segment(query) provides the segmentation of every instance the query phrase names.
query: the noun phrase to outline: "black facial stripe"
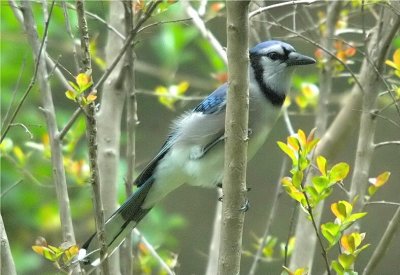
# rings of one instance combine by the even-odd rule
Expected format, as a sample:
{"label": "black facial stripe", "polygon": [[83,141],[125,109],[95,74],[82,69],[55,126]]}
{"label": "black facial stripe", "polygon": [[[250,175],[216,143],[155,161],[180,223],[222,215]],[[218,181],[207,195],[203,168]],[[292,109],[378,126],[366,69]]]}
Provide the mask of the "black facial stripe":
{"label": "black facial stripe", "polygon": [[266,98],[266,99],[270,101],[272,105],[277,106],[282,106],[286,96],[285,94],[281,94],[271,89],[263,80],[263,76],[264,70],[261,64],[260,60],[262,57],[262,55],[250,54],[250,62],[253,69],[254,70],[255,78],[258,84],[260,89]]}
{"label": "black facial stripe", "polygon": [[284,56],[285,54],[285,59],[288,59],[289,57],[289,53],[290,55],[291,51],[287,49],[284,47],[283,46]]}

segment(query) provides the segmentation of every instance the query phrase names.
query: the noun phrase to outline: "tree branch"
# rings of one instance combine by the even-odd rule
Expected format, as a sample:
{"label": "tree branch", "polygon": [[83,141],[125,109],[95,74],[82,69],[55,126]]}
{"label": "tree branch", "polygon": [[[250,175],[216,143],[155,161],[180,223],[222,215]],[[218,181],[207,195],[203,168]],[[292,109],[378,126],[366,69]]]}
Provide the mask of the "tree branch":
{"label": "tree branch", "polygon": [[[47,79],[47,70],[44,62],[41,58],[37,64],[37,75],[40,87],[42,104],[49,135],[51,151],[51,160],[53,168],[53,175],[60,211],[60,216],[63,235],[63,240],[75,244],[75,239],[70,212],[69,199],[66,184],[65,172],[63,163],[62,148],[61,142],[57,138],[57,133],[56,116],[52,98],[52,94],[50,86]],[[23,16],[23,21],[26,32],[27,32],[28,42],[32,48],[36,62],[40,58],[39,54],[42,50],[45,51],[44,46],[40,46],[46,43],[40,43],[30,3],[30,1],[21,1],[21,9]]]}
{"label": "tree branch", "polygon": [[[86,115],[86,132],[88,144],[89,155],[90,177],[93,193],[93,201],[95,214],[96,230],[100,248],[101,269],[103,274],[108,275],[110,272],[107,256],[107,243],[105,235],[105,222],[104,213],[101,194],[99,174],[99,170],[97,162],[97,124],[95,116],[96,109],[94,101],[85,107]],[[76,8],[78,20],[81,45],[81,72],[91,75],[92,71],[91,63],[91,59],[89,51],[89,35],[85,12],[84,4],[82,0],[76,0]]]}
{"label": "tree branch", "polygon": [[0,263],[1,261],[0,273],[3,274],[12,275],[16,275],[16,269],[13,258],[11,252],[10,247],[5,229],[3,221],[1,214],[0,215],[0,250],[1,254]]}
{"label": "tree branch", "polygon": [[[124,87],[126,98],[126,130],[127,134],[126,157],[127,168],[125,184],[125,189],[126,197],[129,197],[132,193],[133,184],[136,165],[136,149],[135,145],[136,137],[136,128],[138,124],[137,107],[135,84],[135,61],[136,57],[132,46],[126,52],[124,59],[123,71],[124,75]],[[121,271],[122,274],[130,275],[133,272],[132,267],[133,257],[131,243],[132,245],[132,234],[128,234],[120,249]],[[124,18],[125,31],[127,34],[134,29],[134,13],[132,9],[133,1],[123,1],[125,15]]]}
{"label": "tree branch", "polygon": [[367,275],[372,274],[375,269],[381,260],[388,248],[394,236],[400,225],[400,207],[398,207],[395,213],[389,223],[382,237],[374,251],[372,255],[363,272],[363,275]]}
{"label": "tree branch", "polygon": [[223,184],[223,209],[221,229],[221,238],[219,260],[218,274],[223,275],[239,274],[240,270],[240,263],[242,248],[242,236],[244,221],[244,212],[247,206],[246,189],[247,145],[249,95],[249,76],[248,72],[249,68],[248,43],[248,10],[250,1],[227,1],[227,48],[229,89],[227,97],[227,101],[225,125],[225,134],[226,138],[225,147],[225,162]]}

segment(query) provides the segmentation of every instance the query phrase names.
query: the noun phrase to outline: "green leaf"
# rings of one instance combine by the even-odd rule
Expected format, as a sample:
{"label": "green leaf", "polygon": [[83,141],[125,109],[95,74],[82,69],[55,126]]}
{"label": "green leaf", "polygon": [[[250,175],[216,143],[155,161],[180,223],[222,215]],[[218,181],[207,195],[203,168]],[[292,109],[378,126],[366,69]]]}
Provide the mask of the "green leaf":
{"label": "green leaf", "polygon": [[331,204],[331,210],[334,215],[342,222],[346,219],[348,218],[352,211],[353,207],[351,204],[346,201],[339,201],[339,202]]}
{"label": "green leaf", "polygon": [[306,153],[305,155],[301,154],[303,155],[299,157],[299,163],[298,165],[300,170],[303,171],[309,167],[310,163],[310,161],[308,159]]}
{"label": "green leaf", "polygon": [[76,101],[76,92],[69,90],[65,92],[66,97],[71,100],[74,101]]}
{"label": "green leaf", "polygon": [[330,247],[334,246],[338,241],[340,238],[340,233],[341,235],[340,229],[340,225],[330,222],[326,223],[321,225],[321,231],[323,235],[328,242]]}
{"label": "green leaf", "polygon": [[295,152],[286,144],[280,141],[277,142],[277,143],[281,150],[285,153],[291,158],[293,162],[298,159],[297,158],[295,155]]}
{"label": "green leaf", "polygon": [[27,158],[27,156],[22,150],[19,146],[14,146],[12,151],[13,151],[14,154],[17,159],[19,164],[23,166],[24,165],[25,165]]}
{"label": "green leaf", "polygon": [[316,160],[318,168],[321,174],[324,176],[326,175],[326,165],[327,161],[325,157],[321,156],[318,156]]}
{"label": "green leaf", "polygon": [[359,213],[351,214],[350,217],[349,216],[346,220],[346,222],[353,222],[365,216],[366,214],[367,216],[367,212],[361,212]]}
{"label": "green leaf", "polygon": [[335,183],[341,181],[345,178],[346,178],[349,172],[349,165],[346,163],[344,161],[333,166],[329,174],[330,181],[331,183]]}
{"label": "green leaf", "polygon": [[329,187],[329,179],[325,176],[317,176],[312,179],[312,181],[313,185],[318,192],[319,193],[320,193]]}
{"label": "green leaf", "polygon": [[9,153],[13,148],[13,141],[9,138],[5,138],[0,144],[0,152],[4,154]]}
{"label": "green leaf", "polygon": [[296,171],[293,176],[292,181],[293,185],[297,188],[301,188],[301,186],[303,179],[303,172],[301,171]]}
{"label": "green leaf", "polygon": [[350,269],[353,264],[355,260],[355,256],[350,254],[350,255],[345,254],[341,254],[338,256],[338,260],[341,266],[345,269]]}
{"label": "green leaf", "polygon": [[365,244],[367,245],[364,245],[360,248],[356,249],[353,254],[356,256],[358,256],[359,253],[371,245],[369,244]]}
{"label": "green leaf", "polygon": [[75,91],[79,91],[80,89],[74,82],[70,81],[67,82],[72,86],[72,87]]}
{"label": "green leaf", "polygon": [[307,139],[305,134],[303,130],[299,129],[297,133],[298,137],[298,139],[302,148],[304,148],[304,146],[307,142]]}
{"label": "green leaf", "polygon": [[339,275],[344,275],[344,270],[342,266],[341,267],[340,263],[334,260],[333,260],[331,264],[332,269]]}
{"label": "green leaf", "polygon": [[378,188],[374,185],[370,185],[368,188],[368,194],[371,196],[373,196],[379,188]]}
{"label": "green leaf", "polygon": [[309,202],[311,207],[313,208],[319,200],[319,194],[316,189],[312,186],[307,186],[304,188],[306,192],[309,196]]}

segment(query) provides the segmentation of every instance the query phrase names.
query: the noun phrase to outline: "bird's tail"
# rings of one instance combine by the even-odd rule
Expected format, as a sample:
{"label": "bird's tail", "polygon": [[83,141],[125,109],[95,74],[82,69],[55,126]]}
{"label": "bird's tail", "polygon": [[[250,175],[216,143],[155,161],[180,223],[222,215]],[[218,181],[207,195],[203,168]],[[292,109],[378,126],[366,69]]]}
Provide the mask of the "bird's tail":
{"label": "bird's tail", "polygon": [[[144,184],[139,187],[135,193],[130,196],[127,200],[105,223],[105,237],[108,249],[107,250],[107,256],[111,255],[116,250],[126,237],[146,214],[151,210],[151,208],[143,209],[142,206],[149,191],[154,181],[151,176]],[[90,265],[95,266],[99,265],[100,261],[99,245],[95,234],[93,234],[83,245],[78,257],[78,260],[82,262],[86,265]]]}

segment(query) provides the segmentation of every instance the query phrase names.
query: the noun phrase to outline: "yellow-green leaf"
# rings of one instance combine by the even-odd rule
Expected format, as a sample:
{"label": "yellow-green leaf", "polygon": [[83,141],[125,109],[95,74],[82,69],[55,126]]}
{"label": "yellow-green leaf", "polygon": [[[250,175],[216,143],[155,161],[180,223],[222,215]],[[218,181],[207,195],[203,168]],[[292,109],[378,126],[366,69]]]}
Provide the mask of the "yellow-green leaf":
{"label": "yellow-green leaf", "polygon": [[286,144],[280,141],[277,142],[277,143],[281,150],[289,156],[292,160],[293,161],[295,161],[297,159],[294,151]]}
{"label": "yellow-green leaf", "polygon": [[299,142],[297,138],[293,136],[289,136],[287,139],[287,143],[292,149],[293,147],[293,150],[297,152],[298,151],[300,147],[298,146],[300,146]]}
{"label": "yellow-green leaf", "polygon": [[341,267],[340,263],[334,260],[333,260],[331,264],[332,269],[336,271],[335,272],[338,274],[336,275],[344,275],[344,270],[342,266]]}
{"label": "yellow-green leaf", "polygon": [[323,176],[326,176],[326,165],[327,161],[326,158],[320,155],[321,156],[318,156],[316,160],[318,168],[320,172]]}
{"label": "yellow-green leaf", "polygon": [[301,146],[302,146],[305,147],[303,146],[307,143],[307,139],[305,134],[304,131],[303,132],[300,128],[298,131],[298,136]]}
{"label": "yellow-green leaf", "polygon": [[349,254],[353,254],[355,251],[359,246],[365,237],[365,233],[362,233],[354,232],[352,233],[347,235],[343,235],[341,239],[341,245],[345,253]]}
{"label": "yellow-green leaf", "polygon": [[340,225],[330,222],[326,223],[321,225],[321,230],[322,234],[329,243],[330,248],[331,247],[336,244],[340,237]]}
{"label": "yellow-green leaf", "polygon": [[0,152],[4,154],[7,153],[9,153],[13,148],[13,141],[9,138],[5,138],[0,144]]}
{"label": "yellow-green leaf", "polygon": [[331,204],[331,210],[334,215],[342,222],[351,214],[353,207],[351,204],[346,201],[339,201],[339,202]]}
{"label": "yellow-green leaf", "polygon": [[356,257],[350,254],[341,254],[338,256],[338,260],[341,265],[344,269],[348,269],[353,265],[355,258]]}
{"label": "yellow-green leaf", "polygon": [[341,181],[345,178],[347,177],[350,168],[348,164],[344,162],[342,162],[333,166],[329,174],[330,182],[333,183]]}
{"label": "yellow-green leaf", "polygon": [[293,185],[297,188],[299,189],[301,186],[303,179],[303,172],[301,171],[296,171],[293,176],[292,181]]}
{"label": "yellow-green leaf", "polygon": [[76,82],[81,89],[89,84],[91,80],[91,77],[88,75],[84,73],[81,73],[76,76]]}
{"label": "yellow-green leaf", "polygon": [[76,92],[69,90],[65,92],[66,97],[71,100],[76,101]]}
{"label": "yellow-green leaf", "polygon": [[13,148],[13,152],[15,156],[18,160],[19,164],[24,165],[26,161],[26,156],[25,154],[19,146],[14,146]]}
{"label": "yellow-green leaf", "polygon": [[368,188],[368,192],[369,196],[373,196],[376,192],[378,189],[375,185],[370,185]]}

